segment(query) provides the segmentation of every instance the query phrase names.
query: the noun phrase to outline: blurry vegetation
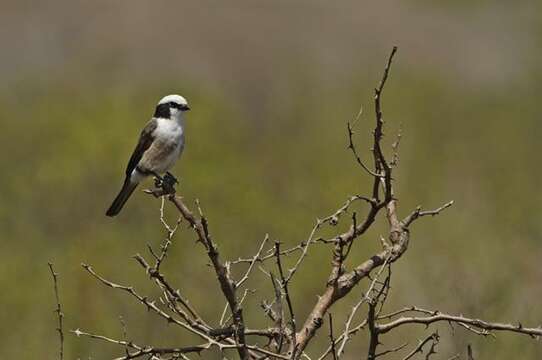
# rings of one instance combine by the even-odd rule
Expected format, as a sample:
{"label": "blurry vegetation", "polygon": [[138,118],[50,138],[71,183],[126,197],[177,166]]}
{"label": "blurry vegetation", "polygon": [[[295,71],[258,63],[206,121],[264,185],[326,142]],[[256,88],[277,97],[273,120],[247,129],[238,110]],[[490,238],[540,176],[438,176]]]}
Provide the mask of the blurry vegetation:
{"label": "blurry vegetation", "polygon": [[[0,132],[2,175],[0,179],[0,283],[4,289],[1,299],[0,358],[53,358],[56,348],[53,294],[46,261],[52,261],[60,274],[60,291],[68,329],[82,328],[107,334],[121,334],[120,315],[126,320],[129,336],[143,343],[180,344],[187,334],[165,326],[121,294],[104,289],[79,268],[83,260],[114,281],[134,283],[143,293],[158,295],[129,256],[145,250],[147,242],[157,247],[163,236],[158,217],[159,202],[137,192],[118,219],[105,218],[104,211],[121,184],[124,167],[138,135],[160,97],[173,91],[187,96],[193,109],[187,121],[187,147],[174,172],[181,181],[180,192],[189,201],[199,198],[209,218],[212,232],[225,257],[232,259],[252,252],[266,233],[290,246],[306,237],[316,218],[327,215],[352,194],[366,191],[370,180],[358,170],[346,148],[346,124],[363,104],[366,112],[356,126],[358,149],[368,156],[373,89],[390,41],[376,48],[359,46],[368,56],[354,60],[335,52],[319,64],[300,53],[280,54],[279,66],[267,66],[268,75],[261,75],[252,57],[244,74],[238,69],[219,80],[203,69],[181,68],[155,77],[149,69],[114,79],[115,71],[122,73],[122,62],[114,52],[88,62],[79,58],[60,71],[30,77],[20,70],[0,92]],[[388,123],[386,140],[390,145],[401,125],[403,134],[396,188],[402,211],[420,204],[430,208],[452,198],[456,206],[438,218],[415,225],[409,252],[394,266],[393,306],[416,305],[498,321],[520,320],[525,324],[538,325],[542,317],[541,223],[542,203],[540,159],[542,126],[539,99],[542,88],[541,64],[518,58],[521,68],[499,81],[454,76],[444,64],[426,66],[428,59],[417,59],[417,50],[400,48],[397,65],[384,98],[384,116]],[[220,316],[223,305],[210,300],[219,290],[203,252],[185,228],[175,238],[165,269],[205,314]],[[542,357],[541,343],[503,334],[497,340],[476,338],[459,330],[438,345],[442,358],[464,350],[469,341],[481,359],[509,358],[536,359]],[[66,358],[103,359],[117,349],[67,336]],[[293,296],[299,318],[304,315],[323,281],[301,274],[295,281]],[[378,245],[378,227],[362,240],[351,258],[358,259]],[[315,250],[304,267],[321,276],[329,252]],[[255,300],[245,305],[246,317],[256,325],[261,313]],[[333,62],[348,63],[348,75],[324,71]],[[360,334],[350,348],[366,349],[366,339]],[[334,322],[341,323],[339,311],[351,305],[346,301],[334,311]],[[542,26],[528,35],[540,40]],[[530,49],[529,57],[539,58],[540,49]],[[262,292],[253,299],[271,296]]]}

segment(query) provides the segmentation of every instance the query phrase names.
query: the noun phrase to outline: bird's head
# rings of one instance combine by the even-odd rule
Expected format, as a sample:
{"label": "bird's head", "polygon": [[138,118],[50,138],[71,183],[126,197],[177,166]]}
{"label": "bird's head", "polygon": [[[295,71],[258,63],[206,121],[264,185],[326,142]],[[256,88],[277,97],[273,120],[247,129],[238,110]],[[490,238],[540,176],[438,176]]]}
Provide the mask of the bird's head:
{"label": "bird's head", "polygon": [[160,100],[157,105],[155,112],[154,117],[159,118],[174,119],[178,118],[185,112],[190,110],[187,100],[183,97],[179,95],[167,95]]}

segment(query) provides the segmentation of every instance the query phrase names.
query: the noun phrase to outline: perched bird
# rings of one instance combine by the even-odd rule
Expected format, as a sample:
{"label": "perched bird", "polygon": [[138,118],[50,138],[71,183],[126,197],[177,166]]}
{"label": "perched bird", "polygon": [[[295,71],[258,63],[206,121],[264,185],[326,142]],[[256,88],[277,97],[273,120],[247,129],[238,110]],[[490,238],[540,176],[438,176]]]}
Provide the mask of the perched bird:
{"label": "perched bird", "polygon": [[172,167],[183,151],[185,141],[184,134],[184,113],[190,110],[186,99],[178,95],[168,95],[161,99],[157,105],[153,117],[146,125],[142,131],[137,145],[129,161],[125,172],[126,176],[121,190],[105,214],[112,217],[118,214],[140,181],[151,175],[161,179],[160,175],[165,173],[169,180],[177,181],[168,171]]}

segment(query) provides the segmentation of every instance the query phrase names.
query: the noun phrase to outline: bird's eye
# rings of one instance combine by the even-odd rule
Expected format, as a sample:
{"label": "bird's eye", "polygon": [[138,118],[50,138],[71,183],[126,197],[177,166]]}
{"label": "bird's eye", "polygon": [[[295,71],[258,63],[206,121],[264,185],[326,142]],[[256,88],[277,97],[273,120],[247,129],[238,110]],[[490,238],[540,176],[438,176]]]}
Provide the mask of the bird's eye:
{"label": "bird's eye", "polygon": [[174,102],[170,102],[170,107],[175,108],[180,108],[179,104],[178,104]]}

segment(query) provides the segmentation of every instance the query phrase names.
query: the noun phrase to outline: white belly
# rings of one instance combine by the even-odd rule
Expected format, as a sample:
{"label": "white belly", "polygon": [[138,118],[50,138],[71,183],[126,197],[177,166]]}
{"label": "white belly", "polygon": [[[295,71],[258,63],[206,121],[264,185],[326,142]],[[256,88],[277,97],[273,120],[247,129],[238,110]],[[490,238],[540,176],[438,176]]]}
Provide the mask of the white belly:
{"label": "white belly", "polygon": [[175,163],[179,158],[183,148],[184,139],[181,136],[181,141],[177,142],[173,150],[168,154],[160,161],[156,163],[156,167],[155,171],[159,173],[164,173],[173,167]]}
{"label": "white belly", "polygon": [[173,120],[161,119],[157,119],[157,127],[153,133],[154,139],[152,144],[145,152],[139,163],[139,167],[145,170],[152,171],[160,174],[169,170],[175,163],[181,154],[184,147],[184,134],[181,124]]}

